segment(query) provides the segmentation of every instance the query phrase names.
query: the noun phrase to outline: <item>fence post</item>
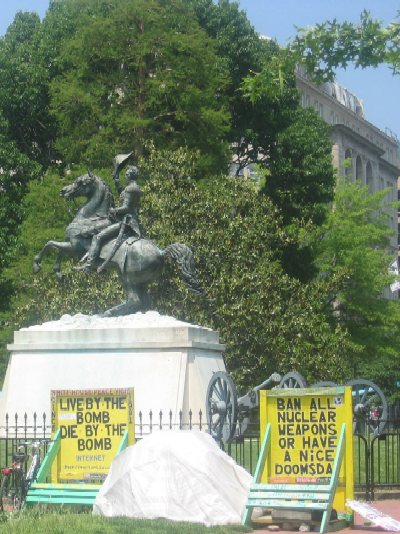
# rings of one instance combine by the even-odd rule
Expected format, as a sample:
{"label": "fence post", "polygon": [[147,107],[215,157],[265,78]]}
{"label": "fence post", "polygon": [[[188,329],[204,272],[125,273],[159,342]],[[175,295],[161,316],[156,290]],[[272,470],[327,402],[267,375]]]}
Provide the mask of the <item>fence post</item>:
{"label": "fence post", "polygon": [[33,432],[34,438],[36,441],[37,425],[37,414],[38,413],[34,412],[33,417]]}

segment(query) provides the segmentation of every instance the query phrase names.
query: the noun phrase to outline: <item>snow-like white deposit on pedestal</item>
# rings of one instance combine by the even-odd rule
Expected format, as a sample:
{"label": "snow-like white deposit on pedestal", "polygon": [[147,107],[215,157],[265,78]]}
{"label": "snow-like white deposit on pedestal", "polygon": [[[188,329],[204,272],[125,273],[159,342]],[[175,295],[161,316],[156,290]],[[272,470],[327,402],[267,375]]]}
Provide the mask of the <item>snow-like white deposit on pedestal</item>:
{"label": "snow-like white deposit on pedestal", "polygon": [[82,314],[70,315],[66,314],[56,321],[51,321],[21,329],[22,330],[41,330],[45,331],[56,330],[93,329],[106,328],[106,329],[125,328],[152,328],[188,326],[210,330],[207,328],[181,321],[169,316],[161,315],[155,311],[149,311],[145,313],[140,312],[133,314],[124,316],[112,317],[102,317],[98,315],[86,315]]}

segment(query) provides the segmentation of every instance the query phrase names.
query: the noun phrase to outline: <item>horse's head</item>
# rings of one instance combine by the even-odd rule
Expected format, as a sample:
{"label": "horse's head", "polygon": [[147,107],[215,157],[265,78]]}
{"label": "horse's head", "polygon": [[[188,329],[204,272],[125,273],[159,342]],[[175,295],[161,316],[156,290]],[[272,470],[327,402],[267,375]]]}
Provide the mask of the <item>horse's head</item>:
{"label": "horse's head", "polygon": [[100,217],[107,218],[110,209],[114,204],[114,200],[110,188],[104,183],[100,177],[96,176],[89,171],[88,174],[79,176],[72,184],[66,186],[60,191],[60,195],[66,199],[71,199],[79,197],[85,197],[86,201],[79,209],[77,213],[77,217],[84,217],[88,218],[93,217]]}
{"label": "horse's head", "polygon": [[80,197],[90,197],[93,193],[97,181],[96,176],[90,173],[82,175],[77,178],[72,184],[66,186],[61,189],[60,194],[63,198],[70,199]]}

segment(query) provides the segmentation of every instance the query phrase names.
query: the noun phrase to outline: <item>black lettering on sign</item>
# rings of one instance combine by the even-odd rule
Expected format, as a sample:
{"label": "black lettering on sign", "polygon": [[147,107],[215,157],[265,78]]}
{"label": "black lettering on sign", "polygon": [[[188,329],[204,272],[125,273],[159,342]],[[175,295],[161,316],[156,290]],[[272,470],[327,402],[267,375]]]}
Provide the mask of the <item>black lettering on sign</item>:
{"label": "black lettering on sign", "polygon": [[84,398],[80,397],[74,397],[70,398],[60,398],[60,405],[59,403],[60,410],[65,411],[73,412],[74,411],[82,411],[84,408]]}
{"label": "black lettering on sign", "polygon": [[89,424],[85,425],[85,435],[88,437],[96,437],[98,434],[98,430],[99,424]]}
{"label": "black lettering on sign", "polygon": [[327,425],[329,426],[328,427],[329,435],[334,436],[338,435],[337,434],[337,429],[335,425],[336,424],[331,423]]}
{"label": "black lettering on sign", "polygon": [[60,428],[61,439],[70,438],[77,438],[77,425],[61,425]]}
{"label": "black lettering on sign", "polygon": [[301,410],[301,399],[299,398],[281,398],[279,397],[275,400],[277,400],[277,409],[280,410]]}
{"label": "black lettering on sign", "polygon": [[126,423],[120,423],[118,424],[106,424],[107,435],[118,436],[122,436],[126,428]]}
{"label": "black lettering on sign", "polygon": [[99,397],[95,397],[93,398],[90,397],[86,398],[86,410],[92,410],[94,409],[99,410],[100,408],[100,404],[101,398]]}
{"label": "black lettering on sign", "polygon": [[122,397],[105,397],[104,399],[105,401],[107,410],[114,409],[121,409],[121,410],[126,408],[126,398]]}
{"label": "black lettering on sign", "polygon": [[324,475],[331,474],[332,470],[330,464],[327,465],[325,470],[325,466],[319,463],[308,463],[306,464],[285,464],[287,465],[276,464],[274,465],[275,475],[312,475]]}
{"label": "black lettering on sign", "polygon": [[317,450],[309,449],[307,450],[300,450],[299,455],[300,461],[309,462],[328,462],[333,461],[333,450],[327,449],[321,449]]}
{"label": "black lettering on sign", "polygon": [[109,412],[105,411],[98,412],[77,412],[77,424],[90,423],[103,423],[101,424],[109,423],[110,417]]}
{"label": "black lettering on sign", "polygon": [[79,451],[83,451],[88,450],[86,451],[99,450],[110,450],[112,446],[111,442],[111,438],[94,438],[82,439],[82,438],[77,440],[78,448]]}
{"label": "black lettering on sign", "polygon": [[335,438],[331,436],[328,437],[324,436],[317,437],[303,436],[302,439],[302,449],[309,448],[320,448],[321,446],[324,448],[335,448]]}
{"label": "black lettering on sign", "polygon": [[294,449],[295,439],[291,437],[287,438],[280,438],[278,444],[281,449]]}
{"label": "black lettering on sign", "polygon": [[320,412],[312,411],[308,413],[306,412],[291,411],[287,412],[277,412],[278,418],[278,423],[310,423],[326,422],[326,416],[324,412]]}
{"label": "black lettering on sign", "polygon": [[310,410],[324,410],[335,409],[335,405],[333,404],[332,403],[330,398],[322,399],[318,397],[316,398],[311,398],[310,403]]}

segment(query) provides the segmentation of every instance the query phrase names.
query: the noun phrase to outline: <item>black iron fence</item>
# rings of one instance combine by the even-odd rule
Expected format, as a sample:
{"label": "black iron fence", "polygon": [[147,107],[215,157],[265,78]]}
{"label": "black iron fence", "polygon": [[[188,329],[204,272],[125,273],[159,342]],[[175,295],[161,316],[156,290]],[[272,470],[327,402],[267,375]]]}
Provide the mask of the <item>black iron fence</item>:
{"label": "black iron fence", "polygon": [[[385,421],[367,420],[363,426],[355,425],[354,443],[354,465],[355,487],[356,492],[361,493],[368,500],[374,499],[378,493],[385,492],[400,491],[400,418]],[[23,444],[28,448],[28,442],[41,441],[45,453],[51,440],[51,431],[50,422],[45,414],[40,415],[34,414],[30,417],[25,414],[21,417],[17,415],[6,417],[4,425],[0,425],[0,467],[8,465],[12,462],[12,455]],[[186,415],[182,411],[177,414],[171,412],[151,411],[147,414],[139,413],[135,423],[136,438],[140,439],[149,434],[157,431],[174,430],[207,430],[207,422],[203,412],[194,413],[190,410]],[[248,425],[245,435],[235,438],[232,443],[224,446],[221,442],[221,447],[234,458],[236,462],[253,474],[255,469],[260,450],[260,440],[258,423]]]}

